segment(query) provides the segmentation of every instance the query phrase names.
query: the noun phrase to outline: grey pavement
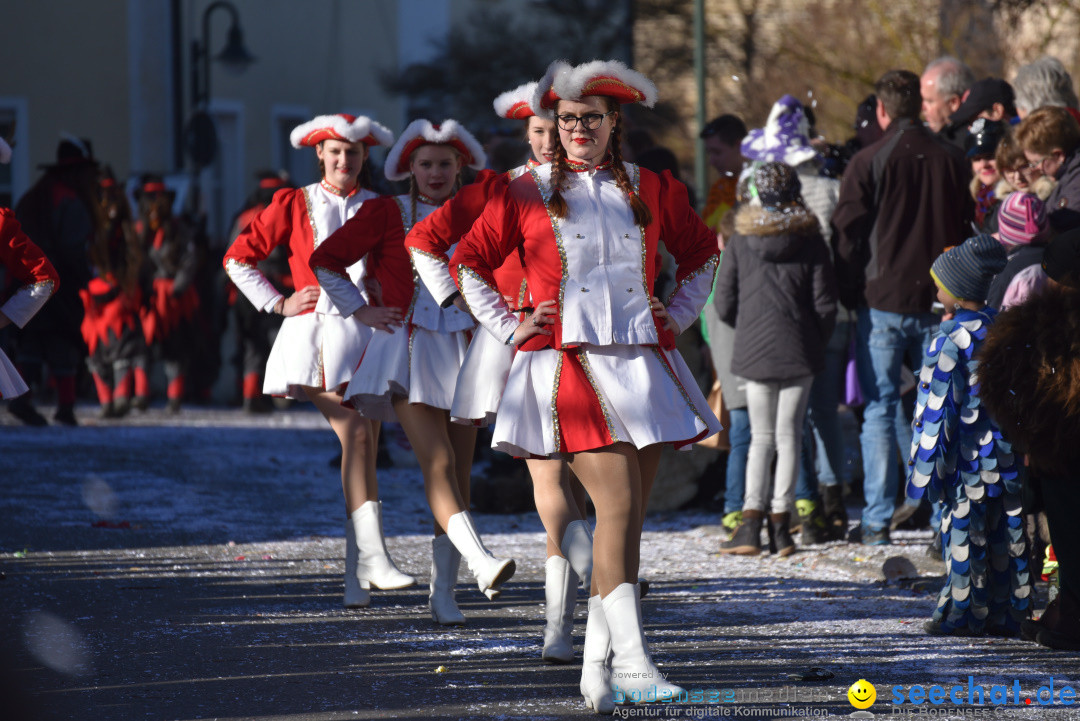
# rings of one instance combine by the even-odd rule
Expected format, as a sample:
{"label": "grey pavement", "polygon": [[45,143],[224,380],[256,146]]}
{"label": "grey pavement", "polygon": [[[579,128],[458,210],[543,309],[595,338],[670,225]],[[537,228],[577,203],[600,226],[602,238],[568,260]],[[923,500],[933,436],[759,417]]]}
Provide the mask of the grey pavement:
{"label": "grey pavement", "polygon": [[[553,666],[540,661],[544,534],[535,514],[476,516],[488,547],[518,560],[518,572],[497,602],[488,602],[462,574],[457,596],[469,623],[463,628],[443,628],[431,622],[425,598],[430,559],[430,522],[416,466],[400,465],[379,474],[389,546],[400,567],[421,579],[419,587],[395,592],[374,592],[370,609],[348,610],[340,607],[344,536],[339,474],[327,464],[337,445],[325,424],[308,406],[257,419],[226,409],[188,409],[173,418],[158,410],[121,422],[95,422],[90,408],[79,408],[84,427],[29,429],[0,417],[0,651],[3,659],[1,719],[354,719],[409,718],[544,719],[590,716],[577,692],[579,665]],[[862,678],[877,688],[872,717],[1078,719],[1063,688],[1080,689],[1080,658],[1016,640],[933,638],[923,633],[943,566],[924,555],[930,532],[899,532],[894,546],[869,549],[842,543],[802,550],[788,559],[720,557],[718,517],[700,512],[671,512],[650,517],[643,542],[642,572],[654,589],[642,604],[654,657],[669,678],[691,691],[689,703],[620,706],[619,717],[706,718],[852,718],[847,688]],[[910,559],[919,578],[886,584],[882,565],[893,556]],[[934,686],[943,687],[942,703],[908,701]],[[581,598],[575,641],[580,655],[586,610]],[[1054,680],[1053,704],[1038,692]]]}

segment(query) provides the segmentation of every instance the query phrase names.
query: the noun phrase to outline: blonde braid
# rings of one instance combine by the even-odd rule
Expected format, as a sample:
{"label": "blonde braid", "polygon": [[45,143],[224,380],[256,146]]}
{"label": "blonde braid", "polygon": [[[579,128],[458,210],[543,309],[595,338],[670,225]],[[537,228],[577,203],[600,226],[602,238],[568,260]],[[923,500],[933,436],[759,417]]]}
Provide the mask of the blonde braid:
{"label": "blonde braid", "polygon": [[653,220],[652,212],[648,206],[634,190],[622,160],[621,151],[621,123],[616,122],[612,132],[609,148],[612,158],[612,172],[619,188],[625,192],[629,200],[636,224],[643,227],[648,226]]}
{"label": "blonde braid", "polygon": [[410,174],[410,188],[409,192],[410,196],[410,203],[411,217],[410,228],[416,224],[417,213],[418,191],[414,175]]}
{"label": "blonde braid", "polygon": [[566,217],[568,213],[568,206],[561,193],[562,188],[565,178],[567,155],[561,140],[555,147],[550,179],[550,196],[548,204],[548,209],[552,216],[561,219]]}

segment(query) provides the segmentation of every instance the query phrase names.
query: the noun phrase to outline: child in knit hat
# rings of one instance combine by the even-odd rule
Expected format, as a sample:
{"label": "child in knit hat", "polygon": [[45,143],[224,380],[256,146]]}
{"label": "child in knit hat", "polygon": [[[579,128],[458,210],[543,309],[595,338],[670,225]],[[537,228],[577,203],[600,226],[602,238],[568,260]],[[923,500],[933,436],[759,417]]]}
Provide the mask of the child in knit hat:
{"label": "child in knit hat", "polygon": [[1031,580],[1021,514],[1021,481],[1013,451],[981,405],[975,356],[996,314],[984,301],[992,278],[1006,266],[1006,250],[991,235],[978,235],[943,253],[934,263],[930,273],[938,289],[938,299],[953,316],[943,321],[926,352],[919,379],[910,455],[907,467],[907,494],[913,501],[924,497],[942,503],[941,542],[948,575],[932,619],[925,624],[926,632],[937,635],[1017,635],[1021,622],[1030,615]]}
{"label": "child in knit hat", "polygon": [[1047,219],[1043,201],[1034,194],[1025,192],[1015,192],[1008,195],[998,208],[998,230],[994,235],[1007,250],[1008,261],[1003,271],[996,276],[991,283],[986,303],[999,311],[1022,303],[1033,294],[1041,292],[1046,284],[1046,275],[1041,266],[1047,234]]}

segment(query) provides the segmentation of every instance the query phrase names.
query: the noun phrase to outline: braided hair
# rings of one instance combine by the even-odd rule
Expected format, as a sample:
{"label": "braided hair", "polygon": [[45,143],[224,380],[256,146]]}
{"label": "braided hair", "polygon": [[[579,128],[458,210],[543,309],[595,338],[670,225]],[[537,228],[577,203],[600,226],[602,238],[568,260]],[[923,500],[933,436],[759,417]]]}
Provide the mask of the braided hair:
{"label": "braided hair", "polygon": [[[627,195],[636,224],[644,227],[652,222],[653,216],[649,207],[634,190],[632,183],[627,173],[621,154],[621,124],[616,120],[610,137],[608,149],[612,157],[612,173],[619,188]],[[549,208],[552,215],[557,218],[565,218],[568,212],[568,207],[561,192],[565,184],[568,164],[566,151],[561,141],[556,144],[551,172]],[[609,112],[617,111],[619,107],[615,100],[607,96],[602,96]]]}

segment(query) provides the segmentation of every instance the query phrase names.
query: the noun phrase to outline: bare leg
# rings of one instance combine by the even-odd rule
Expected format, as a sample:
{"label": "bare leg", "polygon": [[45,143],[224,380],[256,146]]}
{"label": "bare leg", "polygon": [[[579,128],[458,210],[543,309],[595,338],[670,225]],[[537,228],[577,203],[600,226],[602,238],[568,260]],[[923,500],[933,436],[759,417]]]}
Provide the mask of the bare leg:
{"label": "bare leg", "polygon": [[470,506],[471,494],[471,473],[477,433],[476,427],[450,422],[447,416],[447,432],[455,460],[455,473],[458,492],[462,500],[463,508],[467,510]]}
{"label": "bare leg", "polygon": [[[452,515],[469,510],[457,479],[457,463],[455,455],[455,445],[451,438],[450,419],[447,411],[422,404],[410,404],[405,396],[394,399],[394,409],[418,459],[424,479],[425,493],[436,524],[436,535],[441,535]],[[466,431],[471,430],[471,439],[475,443],[475,430],[462,427]],[[471,444],[467,458],[471,467]],[[463,438],[459,436],[455,439],[463,446]]]}
{"label": "bare leg", "polygon": [[638,450],[626,443],[619,443],[600,450],[576,453],[570,461],[570,467],[581,481],[596,507],[597,519],[594,538],[593,592],[605,596],[622,583],[634,584],[637,580],[641,530],[641,470]]}
{"label": "bare leg", "polygon": [[[556,556],[563,557],[560,546],[568,525],[575,520],[581,520],[585,517],[579,510],[579,506],[572,490],[569,469],[563,461],[547,459],[527,459],[527,465],[534,485],[534,502],[547,534],[547,557]],[[580,483],[575,481],[574,485],[580,488]],[[584,496],[584,488],[580,492]]]}
{"label": "bare leg", "polygon": [[378,491],[375,464],[379,423],[363,417],[353,410],[341,405],[341,395],[313,387],[304,387],[305,394],[328,421],[338,438],[342,448],[342,483],[348,515],[370,500],[378,500]]}
{"label": "bare leg", "polygon": [[638,452],[642,492],[641,517],[641,523],[644,527],[651,492],[660,461],[663,445],[655,444],[641,449]]}

